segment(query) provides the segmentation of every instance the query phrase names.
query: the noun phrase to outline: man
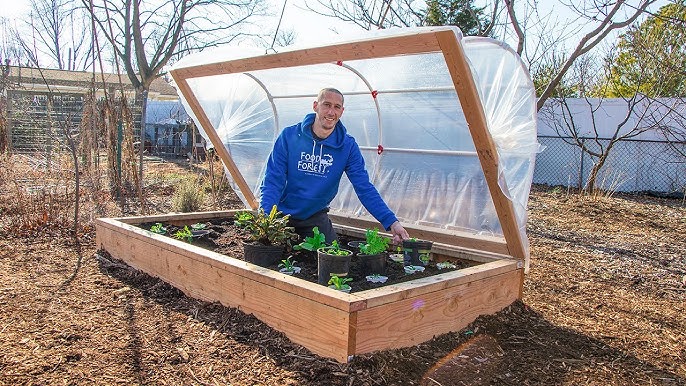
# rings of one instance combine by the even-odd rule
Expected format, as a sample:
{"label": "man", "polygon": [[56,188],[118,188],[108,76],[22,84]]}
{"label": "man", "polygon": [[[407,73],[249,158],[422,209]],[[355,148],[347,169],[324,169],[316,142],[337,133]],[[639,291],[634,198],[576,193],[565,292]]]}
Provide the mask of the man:
{"label": "man", "polygon": [[370,182],[363,158],[355,139],[349,135],[340,120],[344,110],[344,98],[341,92],[333,88],[325,88],[320,91],[317,99],[313,104],[314,113],[307,114],[302,122],[285,128],[277,138],[267,164],[266,174],[261,186],[261,206],[267,212],[276,204],[279,211],[290,215],[290,224],[302,238],[312,235],[312,228],[316,226],[325,235],[327,244],[338,239],[328,216],[328,206],[337,193],[343,171],[347,175],[364,207],[380,222],[384,229],[390,230],[393,236],[393,243],[398,244],[410,236],[383,200],[374,185]]}

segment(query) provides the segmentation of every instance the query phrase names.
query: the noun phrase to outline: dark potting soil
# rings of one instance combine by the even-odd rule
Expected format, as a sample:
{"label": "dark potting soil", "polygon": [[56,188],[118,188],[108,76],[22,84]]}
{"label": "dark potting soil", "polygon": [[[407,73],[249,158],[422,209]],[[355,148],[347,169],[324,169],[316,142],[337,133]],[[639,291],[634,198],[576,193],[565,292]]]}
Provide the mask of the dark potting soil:
{"label": "dark potting soil", "polygon": [[[227,218],[201,222],[205,225],[204,230],[210,231],[202,235],[191,239],[191,244],[203,248],[235,258],[243,260],[243,242],[248,240],[248,235],[241,229],[233,224],[233,218]],[[373,283],[366,280],[366,276],[362,274],[359,256],[354,255],[351,260],[348,276],[354,280],[347,283],[351,288],[352,293],[399,283],[467,267],[468,263],[464,261],[455,261],[456,268],[437,269],[434,260],[428,264],[423,272],[416,272],[412,274],[406,274],[402,263],[396,262],[387,257],[387,267],[385,275],[389,279],[384,283]],[[289,257],[302,270],[294,276],[317,284],[318,275],[317,262],[317,253],[308,251],[297,251],[287,248],[284,252],[282,258],[285,259]],[[166,230],[165,236],[172,237],[178,232],[183,230],[185,226],[179,226],[168,223],[161,223]],[[339,244],[345,246],[350,241],[361,240],[343,235],[339,235]],[[138,225],[141,229],[150,230],[157,223],[148,222]],[[266,268],[278,271],[280,261]],[[193,228],[188,224],[189,229]]]}

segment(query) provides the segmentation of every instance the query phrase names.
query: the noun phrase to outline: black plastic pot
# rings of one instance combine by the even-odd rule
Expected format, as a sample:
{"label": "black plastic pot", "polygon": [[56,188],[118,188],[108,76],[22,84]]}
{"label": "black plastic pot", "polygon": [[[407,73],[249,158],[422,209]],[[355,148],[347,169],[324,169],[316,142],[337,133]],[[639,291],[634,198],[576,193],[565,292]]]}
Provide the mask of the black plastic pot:
{"label": "black plastic pot", "polygon": [[359,254],[357,256],[360,265],[361,275],[366,276],[374,274],[385,275],[386,273],[387,261],[387,257],[385,253],[371,255]]}
{"label": "black plastic pot", "polygon": [[329,254],[320,249],[318,252],[318,283],[320,284],[327,285],[332,275],[335,275],[339,277],[344,277],[348,275],[352,253],[348,249],[349,255],[335,255]]}
{"label": "black plastic pot", "polygon": [[244,251],[244,259],[249,262],[264,267],[268,267],[274,264],[280,260],[283,253],[283,246],[255,244],[243,243]]}
{"label": "black plastic pot", "polygon": [[431,252],[432,242],[421,240],[414,241],[408,240],[403,240],[404,265],[407,266],[411,265],[418,266],[426,266],[431,258]]}

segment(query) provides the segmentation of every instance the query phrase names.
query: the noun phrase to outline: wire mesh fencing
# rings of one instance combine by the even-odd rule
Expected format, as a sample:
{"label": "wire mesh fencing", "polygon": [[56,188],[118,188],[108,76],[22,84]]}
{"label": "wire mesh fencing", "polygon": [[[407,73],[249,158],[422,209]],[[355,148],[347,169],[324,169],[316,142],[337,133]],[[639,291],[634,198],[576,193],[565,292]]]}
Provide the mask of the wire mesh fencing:
{"label": "wire mesh fencing", "polygon": [[[595,186],[606,191],[633,192],[657,192],[665,194],[683,195],[686,191],[686,143],[634,140],[623,140],[615,143],[609,152],[607,159],[599,171]],[[545,149],[537,155],[533,183],[582,189],[587,186],[591,171],[597,159],[582,151],[580,146],[570,143],[572,139],[550,136],[538,136],[539,141]],[[581,138],[582,144],[593,151],[607,148],[610,143],[608,139]]]}

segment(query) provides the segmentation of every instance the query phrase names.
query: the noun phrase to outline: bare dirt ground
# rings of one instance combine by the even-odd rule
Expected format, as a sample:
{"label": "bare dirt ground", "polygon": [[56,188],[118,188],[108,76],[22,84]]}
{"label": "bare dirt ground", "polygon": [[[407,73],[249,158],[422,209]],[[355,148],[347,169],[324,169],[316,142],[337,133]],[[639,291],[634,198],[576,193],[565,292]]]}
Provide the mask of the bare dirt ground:
{"label": "bare dirt ground", "polygon": [[[91,222],[93,217],[140,213],[134,198],[121,210],[107,194],[83,193],[82,226],[78,245],[69,234],[71,221],[68,200],[61,197],[59,183],[48,189],[26,189],[28,182],[51,184],[36,172],[40,165],[29,162],[21,169],[16,160],[4,160],[0,170],[0,361],[0,385],[439,385],[686,385],[686,207],[682,200],[617,194],[610,198],[581,197],[558,189],[535,187],[530,197],[528,230],[531,246],[531,266],[524,285],[524,298],[495,315],[483,315],[467,328],[414,347],[355,357],[350,364],[341,364],[312,354],[251,316],[233,309],[192,299],[167,284],[136,271],[96,250]],[[176,183],[164,175],[184,176],[186,169],[169,163],[148,170],[145,194],[149,212],[165,213],[171,210],[170,199]],[[239,202],[227,196],[220,208],[239,207]]]}

